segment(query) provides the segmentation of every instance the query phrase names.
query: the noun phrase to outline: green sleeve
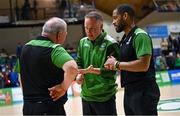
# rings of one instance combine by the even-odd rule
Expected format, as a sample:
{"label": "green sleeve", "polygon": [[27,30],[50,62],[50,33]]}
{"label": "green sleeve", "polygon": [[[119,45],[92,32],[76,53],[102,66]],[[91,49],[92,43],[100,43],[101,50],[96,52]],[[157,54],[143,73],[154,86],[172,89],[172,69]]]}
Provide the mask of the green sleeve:
{"label": "green sleeve", "polygon": [[73,59],[67,52],[63,47],[57,46],[58,47],[54,48],[51,54],[51,57],[52,61],[57,67],[62,68],[64,64],[68,61],[73,60]]}
{"label": "green sleeve", "polygon": [[133,46],[135,49],[137,56],[137,58],[141,57],[141,56],[149,54],[150,56],[152,53],[152,43],[151,39],[148,35],[144,33],[139,33],[141,34],[138,34],[134,40],[133,44],[134,42]]}
{"label": "green sleeve", "polygon": [[[120,55],[120,51],[119,50],[118,43],[115,43],[111,44],[109,47],[108,45],[106,56],[106,60],[104,61],[106,61],[108,56],[111,55],[115,57],[117,61],[118,59],[119,61]],[[104,77],[111,77],[109,76],[115,75],[116,71],[108,70],[103,67],[99,70],[101,70],[101,75]]]}
{"label": "green sleeve", "polygon": [[18,73],[20,73],[20,66],[19,59],[17,59],[14,67],[14,71]]}

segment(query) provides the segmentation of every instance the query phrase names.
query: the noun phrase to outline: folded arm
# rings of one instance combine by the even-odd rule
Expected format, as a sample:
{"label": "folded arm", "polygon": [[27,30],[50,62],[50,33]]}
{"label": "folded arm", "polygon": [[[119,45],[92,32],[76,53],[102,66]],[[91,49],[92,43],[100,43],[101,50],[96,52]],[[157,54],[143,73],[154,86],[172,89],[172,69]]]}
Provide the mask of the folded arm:
{"label": "folded arm", "polygon": [[78,72],[78,70],[76,62],[73,60],[71,60],[67,62],[63,65],[64,75],[64,81],[60,84],[53,86],[55,87],[49,88],[50,94],[50,95],[53,99],[55,101],[57,100],[65,94],[71,84],[74,80]]}

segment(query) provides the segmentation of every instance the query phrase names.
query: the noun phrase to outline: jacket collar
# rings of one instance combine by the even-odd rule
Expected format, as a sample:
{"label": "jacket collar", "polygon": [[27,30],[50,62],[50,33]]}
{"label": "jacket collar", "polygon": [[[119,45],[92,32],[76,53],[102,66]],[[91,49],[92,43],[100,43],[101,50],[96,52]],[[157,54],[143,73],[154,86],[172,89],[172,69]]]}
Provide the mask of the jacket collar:
{"label": "jacket collar", "polygon": [[108,33],[103,30],[101,34],[93,41],[92,42],[89,38],[88,41],[89,39],[92,43],[97,44],[102,43],[102,42],[107,34]]}
{"label": "jacket collar", "polygon": [[136,26],[134,26],[128,34],[126,37],[125,33],[122,38],[121,42],[128,40],[134,33],[135,31],[138,27]]}
{"label": "jacket collar", "polygon": [[52,40],[45,36],[39,36],[35,39],[39,40],[43,40],[50,41],[52,42]]}

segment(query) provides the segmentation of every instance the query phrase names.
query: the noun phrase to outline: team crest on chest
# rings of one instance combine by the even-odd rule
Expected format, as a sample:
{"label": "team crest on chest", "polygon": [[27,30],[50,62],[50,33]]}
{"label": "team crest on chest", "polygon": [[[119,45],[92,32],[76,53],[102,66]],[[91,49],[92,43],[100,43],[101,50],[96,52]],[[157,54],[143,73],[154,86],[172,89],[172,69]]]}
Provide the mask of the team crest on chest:
{"label": "team crest on chest", "polygon": [[86,43],[85,45],[84,43],[84,47],[90,47],[90,45]]}
{"label": "team crest on chest", "polygon": [[104,50],[106,46],[106,43],[102,43],[102,45],[101,45],[99,50]]}

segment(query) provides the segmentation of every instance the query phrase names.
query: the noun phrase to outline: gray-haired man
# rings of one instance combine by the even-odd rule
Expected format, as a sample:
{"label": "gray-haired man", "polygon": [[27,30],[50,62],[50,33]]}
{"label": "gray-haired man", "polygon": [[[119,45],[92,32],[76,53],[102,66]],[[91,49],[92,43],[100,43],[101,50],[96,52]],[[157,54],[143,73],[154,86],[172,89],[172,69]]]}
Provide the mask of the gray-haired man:
{"label": "gray-haired man", "polygon": [[77,73],[77,64],[73,59],[60,44],[63,44],[67,34],[67,25],[64,20],[56,17],[53,17],[44,24],[41,36],[40,36],[33,40],[25,44],[25,46],[23,47],[20,59],[20,70],[23,93],[24,102],[23,111],[23,115],[45,115],[43,114],[52,115],[65,115],[64,105],[67,100],[67,96],[66,92]]}

